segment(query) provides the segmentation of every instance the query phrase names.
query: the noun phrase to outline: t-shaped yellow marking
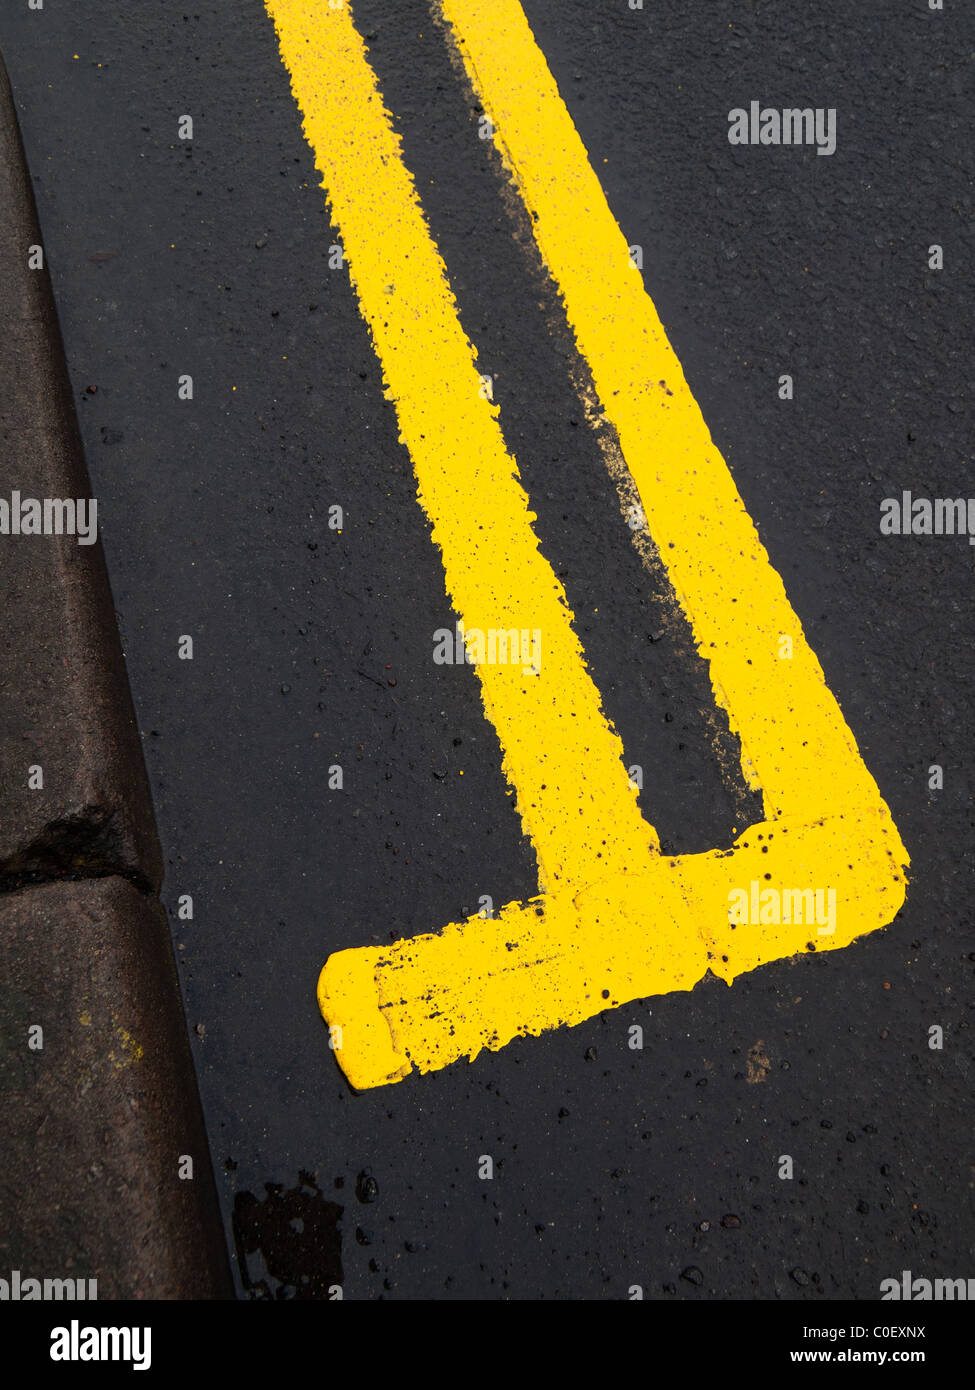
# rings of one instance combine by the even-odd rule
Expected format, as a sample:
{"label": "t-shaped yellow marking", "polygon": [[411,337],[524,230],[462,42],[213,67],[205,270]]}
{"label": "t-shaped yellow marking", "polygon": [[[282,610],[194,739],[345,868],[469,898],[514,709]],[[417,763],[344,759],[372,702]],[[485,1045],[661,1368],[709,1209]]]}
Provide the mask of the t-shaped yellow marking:
{"label": "t-shaped yellow marking", "polygon": [[[741,741],[744,776],[763,792],[766,820],[741,834],[730,849],[667,859],[638,807],[618,736],[603,713],[560,582],[538,548],[530,507],[480,372],[348,5],[266,0],[357,292],[416,472],[419,496],[442,554],[448,593],[466,631],[541,630],[543,657],[538,675],[526,674],[521,663],[477,663],[485,709],[501,740],[504,770],[538,860],[540,896],[388,947],[349,949],[330,956],[319,978],[318,1002],[337,1042],[336,1057],[351,1083],[360,1090],[431,1070],[632,1000],[694,985],[709,969],[726,980],[764,963],[811,948],[834,949],[891,921],[904,900],[908,855],[701,415],[549,70],[516,0],[443,0],[442,11],[494,128],[494,138],[531,214],[537,243],[562,296],[567,318],[638,491],[647,524],[709,670],[714,695]],[[746,923],[728,904],[754,883],[767,889],[835,891],[835,930],[781,921],[778,911]]]}

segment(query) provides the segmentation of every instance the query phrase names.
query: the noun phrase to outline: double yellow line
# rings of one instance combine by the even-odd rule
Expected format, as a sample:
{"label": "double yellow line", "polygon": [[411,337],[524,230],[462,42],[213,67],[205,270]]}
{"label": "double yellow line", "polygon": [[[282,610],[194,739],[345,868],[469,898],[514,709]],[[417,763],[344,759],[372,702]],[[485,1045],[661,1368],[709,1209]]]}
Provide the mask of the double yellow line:
{"label": "double yellow line", "polygon": [[568,322],[619,442],[653,538],[710,672],[714,694],[741,740],[743,773],[764,795],[766,821],[742,835],[731,850],[665,860],[654,829],[640,814],[618,736],[603,713],[561,584],[539,549],[532,511],[458,315],[453,293],[347,2],[266,0],[356,289],[442,557],[448,593],[465,630],[541,629],[545,654],[538,675],[525,674],[520,663],[476,665],[486,711],[502,742],[503,768],[538,860],[540,896],[526,904],[508,903],[494,920],[473,919],[387,948],[358,948],[330,956],[319,981],[319,1001],[346,1076],[360,1089],[401,1079],[413,1068],[425,1071],[636,998],[693,986],[709,968],[724,978],[808,947],[809,925],[754,927],[729,920],[729,893],[755,880],[789,889],[829,886],[837,891],[837,930],[818,947],[832,949],[892,920],[904,897],[907,853],[697,406],[518,0],[442,0],[441,12],[530,214],[539,249],[561,293]]}

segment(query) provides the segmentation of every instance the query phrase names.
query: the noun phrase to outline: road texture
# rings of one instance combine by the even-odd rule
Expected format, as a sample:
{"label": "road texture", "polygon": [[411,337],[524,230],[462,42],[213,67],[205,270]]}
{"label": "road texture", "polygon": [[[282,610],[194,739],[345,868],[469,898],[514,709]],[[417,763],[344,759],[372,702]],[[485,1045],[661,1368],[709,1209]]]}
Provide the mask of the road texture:
{"label": "road texture", "polygon": [[[272,24],[261,0],[169,7],[75,3],[6,9],[0,31],[27,148],[164,852],[164,888],[225,1223],[241,1297],[452,1298],[613,1298],[876,1299],[887,1276],[966,1277],[973,1272],[971,838],[972,549],[964,536],[881,535],[883,499],[967,497],[971,176],[966,120],[975,24],[960,6],[724,3],[524,0],[524,9],[627,241],[643,248],[643,276],[692,390],[911,857],[907,903],[891,925],[838,952],[813,952],[633,1003],[395,1085],[354,1093],[339,1070],[314,996],[318,973],[332,952],[408,938],[538,891],[538,880],[472,669],[434,664],[432,634],[456,620],[382,374],[329,215]],[[494,399],[606,712],[645,779],[640,801],[670,854],[724,847],[761,816],[679,607],[634,546],[575,383],[582,367],[549,278],[462,70],[426,2],[355,0],[354,15]],[[836,109],[836,151],[728,143],[729,111],[752,103]]]}

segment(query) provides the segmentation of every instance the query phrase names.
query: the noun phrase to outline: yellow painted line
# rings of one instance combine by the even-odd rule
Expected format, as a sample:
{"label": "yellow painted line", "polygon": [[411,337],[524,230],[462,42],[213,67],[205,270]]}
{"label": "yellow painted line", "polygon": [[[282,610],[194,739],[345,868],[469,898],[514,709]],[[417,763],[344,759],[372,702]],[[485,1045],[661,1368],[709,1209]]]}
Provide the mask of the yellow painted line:
{"label": "yellow painted line", "polygon": [[[509,903],[492,922],[477,918],[386,948],[357,948],[330,956],[319,981],[319,1003],[336,1043],[336,1056],[354,1086],[375,1086],[592,1014],[632,999],[693,986],[709,966],[729,980],[743,969],[805,948],[814,927],[746,926],[729,921],[729,893],[754,881],[801,889],[818,884],[836,891],[836,930],[819,944],[830,949],[892,919],[904,896],[904,849],[684,380],[649,299],[629,265],[626,247],[519,6],[504,0],[444,4],[527,204],[537,215],[536,232],[641,496],[650,526],[710,667],[715,691],[741,735],[751,774],[765,789],[767,822],[742,836],[733,850],[664,860],[654,831],[639,814],[617,736],[602,713],[559,581],[538,550],[531,511],[490,402],[483,398],[475,351],[460,326],[453,297],[349,9],[297,0],[265,0],[378,356],[443,562],[449,596],[467,631],[538,629],[544,646],[539,675],[525,675],[520,664],[477,664],[486,712],[499,733],[505,772],[539,863],[540,897],[526,904]],[[778,660],[780,634],[793,640],[792,662]]]}
{"label": "yellow painted line", "polygon": [[[613,216],[581,140],[517,0],[441,0],[468,73],[494,125],[496,143],[532,216],[535,239],[564,299],[565,312],[639,492],[648,525],[710,671],[714,693],[741,739],[745,764],[763,790],[766,817],[805,815],[823,805],[824,771],[828,769],[831,806],[876,804],[879,795],[773,567],[694,399],[639,272],[631,266],[627,241]],[[779,659],[779,637],[792,637],[793,659]]]}
{"label": "yellow painted line", "polygon": [[[462,330],[442,261],[431,238],[395,135],[349,12],[295,0],[267,0],[292,85],[342,239],[349,268],[384,371],[386,395],[396,403],[401,433],[414,461],[422,504],[433,525],[433,540],[441,548],[449,595],[467,631],[540,630],[543,639],[539,675],[526,677],[520,663],[478,665],[485,708],[503,744],[505,775],[516,790],[519,814],[538,857],[540,885],[553,892],[581,866],[601,876],[623,875],[655,855],[658,837],[642,817],[622,759],[622,745],[601,711],[599,695],[588,673],[562,586],[538,549],[527,498],[497,422],[497,407],[484,397],[475,351]],[[358,1066],[360,1020],[344,1018],[344,1046],[338,1057],[348,1069]],[[368,976],[360,989],[375,1009],[375,991]]]}
{"label": "yellow painted line", "polygon": [[542,885],[553,888],[571,874],[573,864],[604,861],[607,876],[657,849],[656,835],[642,818],[622,760],[622,745],[601,712],[599,694],[588,674],[562,586],[539,551],[527,498],[497,421],[497,407],[484,397],[474,349],[462,329],[441,257],[433,243],[390,121],[347,6],[336,10],[302,0],[266,0],[331,207],[360,303],[383,368],[386,394],[396,405],[401,435],[413,458],[421,499],[443,557],[448,593],[467,631],[539,630],[543,636],[540,674],[526,677],[520,663],[478,665],[485,706],[503,744],[506,776],[518,792],[518,809],[537,854]]}

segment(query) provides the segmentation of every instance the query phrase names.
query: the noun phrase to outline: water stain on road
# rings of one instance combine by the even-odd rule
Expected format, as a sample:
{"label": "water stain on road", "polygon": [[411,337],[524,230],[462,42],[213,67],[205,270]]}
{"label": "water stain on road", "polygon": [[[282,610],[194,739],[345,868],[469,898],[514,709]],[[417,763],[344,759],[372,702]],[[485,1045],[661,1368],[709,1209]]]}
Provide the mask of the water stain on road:
{"label": "water stain on road", "polygon": [[241,1280],[250,1299],[332,1299],[340,1297],[342,1278],[340,1221],[344,1207],[326,1200],[313,1174],[300,1172],[298,1185],[288,1190],[281,1184],[266,1182],[264,1198],[249,1192],[238,1193],[234,1201],[233,1228]]}

